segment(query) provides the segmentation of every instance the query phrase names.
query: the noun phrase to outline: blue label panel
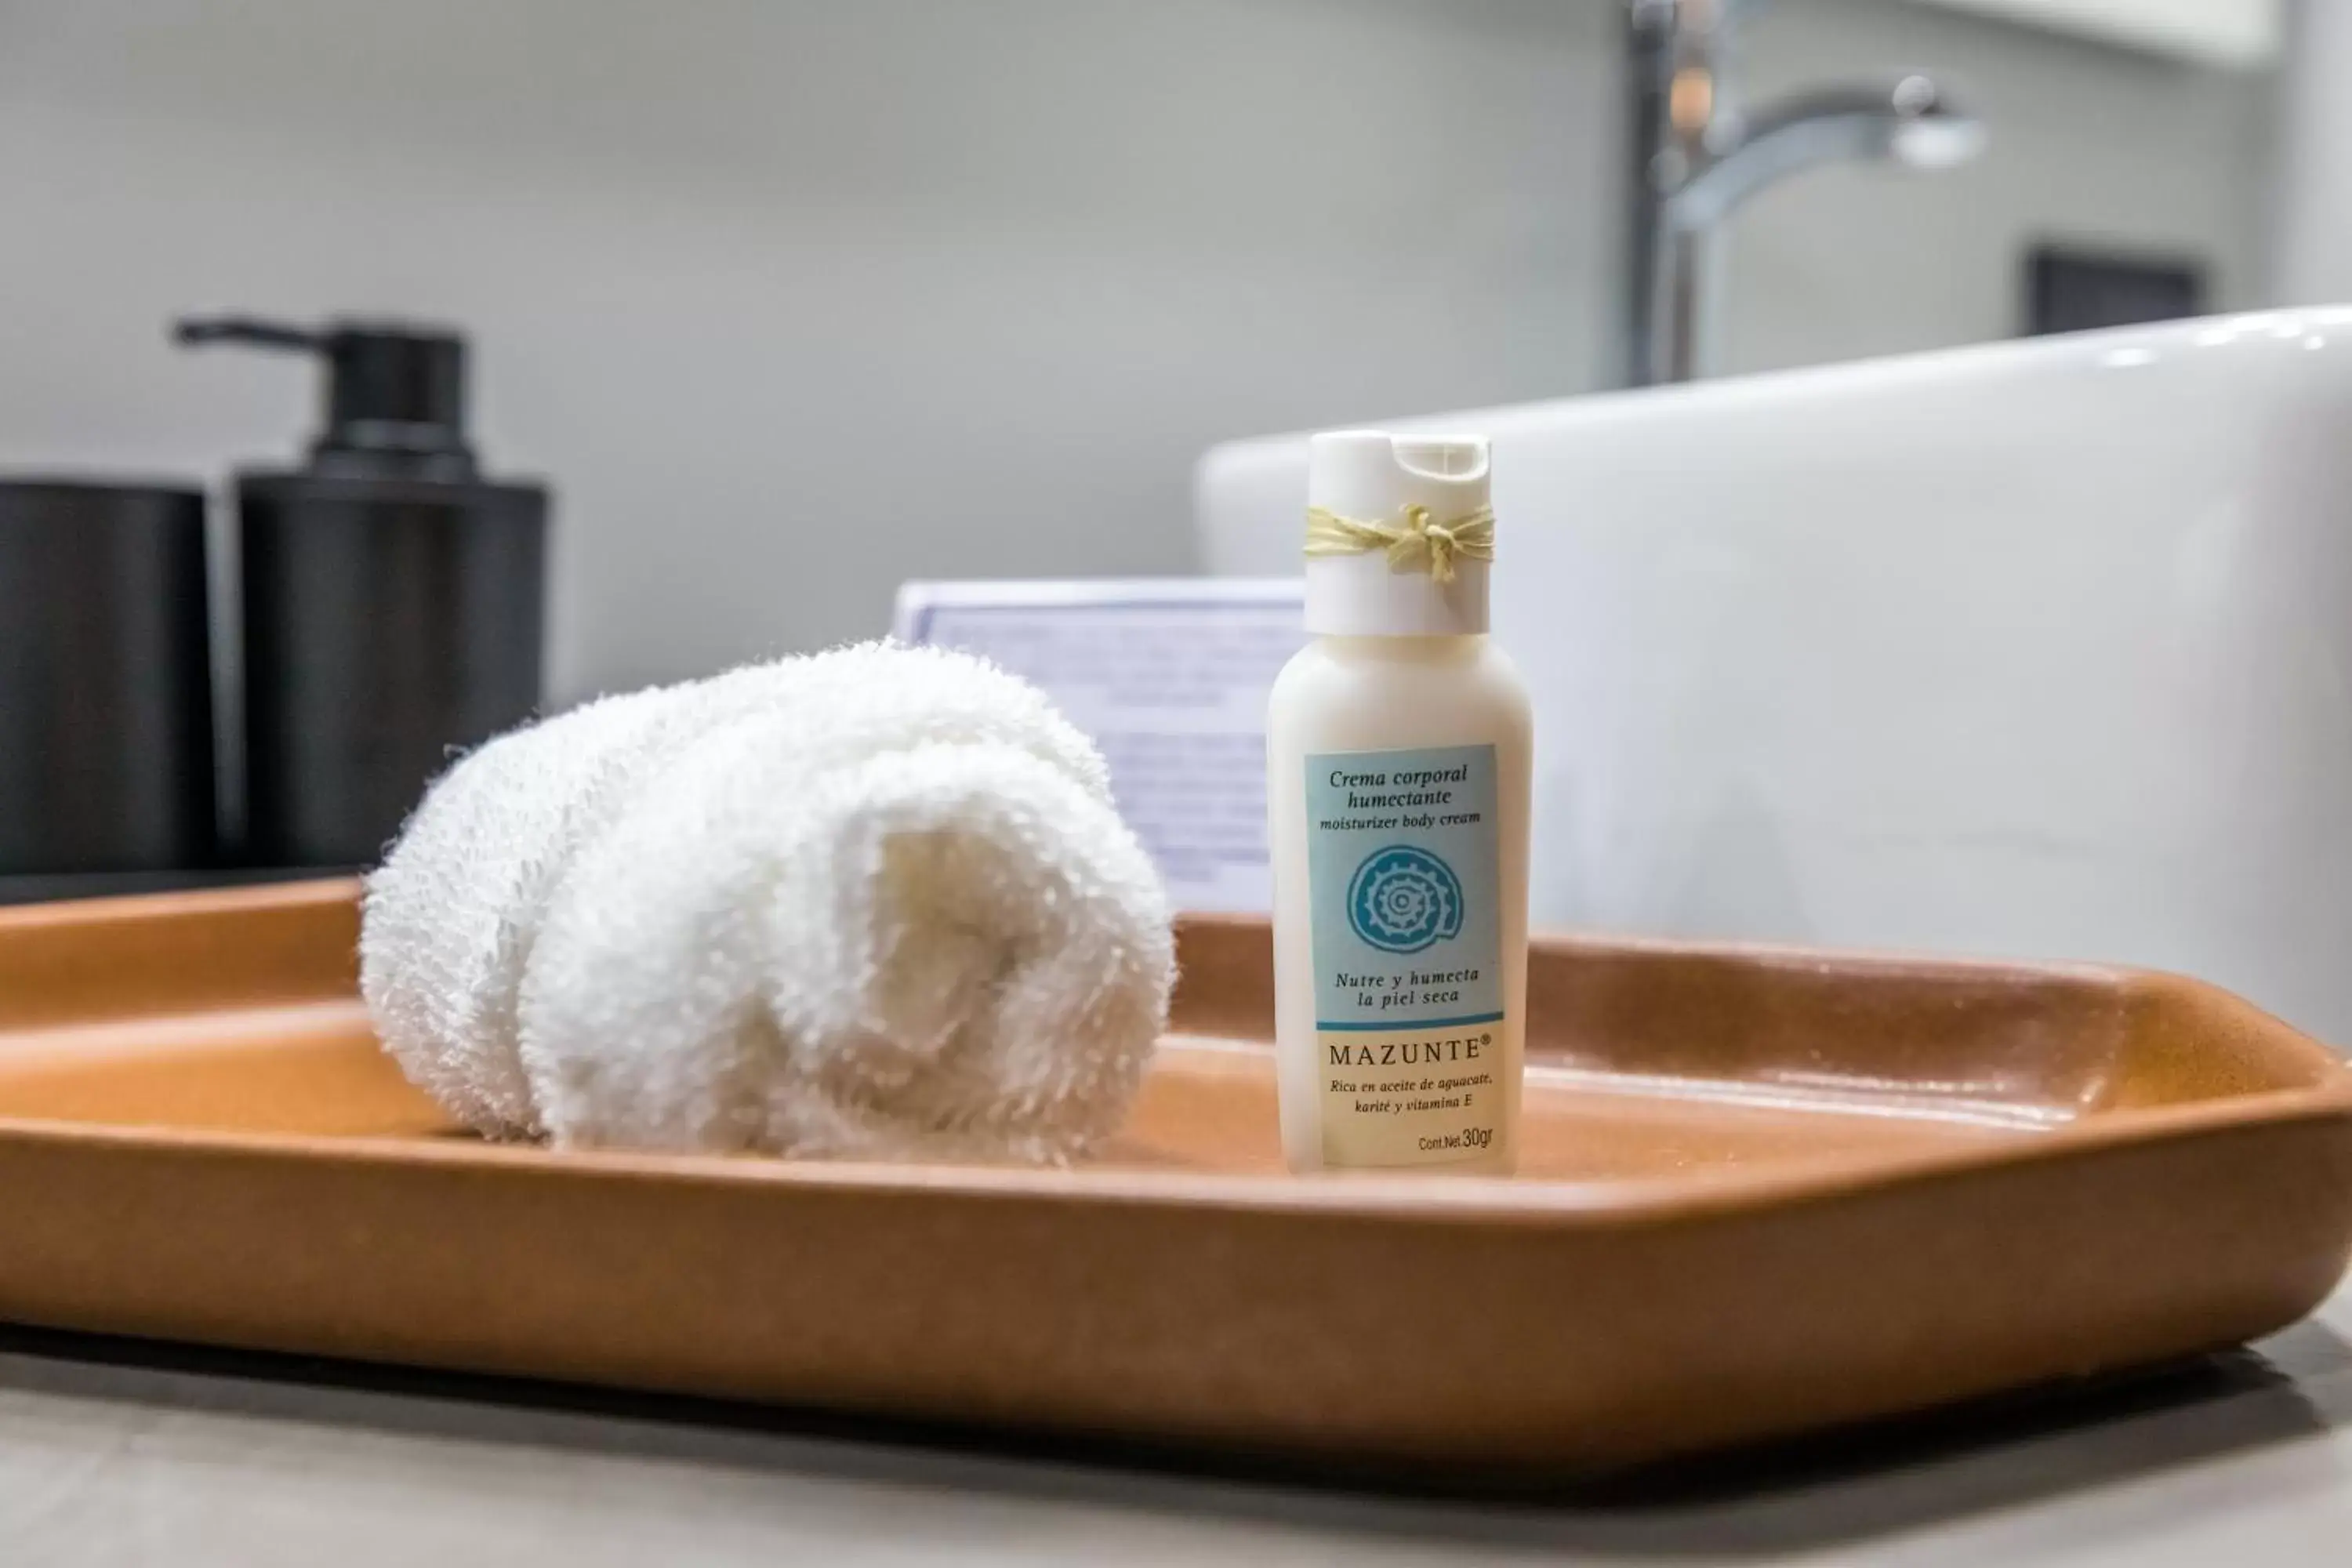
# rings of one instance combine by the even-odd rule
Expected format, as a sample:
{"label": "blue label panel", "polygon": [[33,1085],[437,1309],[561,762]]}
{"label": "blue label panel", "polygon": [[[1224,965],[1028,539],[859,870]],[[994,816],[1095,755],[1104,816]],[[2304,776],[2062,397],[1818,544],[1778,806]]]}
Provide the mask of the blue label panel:
{"label": "blue label panel", "polygon": [[1398,1166],[1476,1158],[1493,1148],[1504,1107],[1498,864],[1495,749],[1478,746],[1315,754],[1307,759],[1308,864],[1324,1155],[1333,1166]]}

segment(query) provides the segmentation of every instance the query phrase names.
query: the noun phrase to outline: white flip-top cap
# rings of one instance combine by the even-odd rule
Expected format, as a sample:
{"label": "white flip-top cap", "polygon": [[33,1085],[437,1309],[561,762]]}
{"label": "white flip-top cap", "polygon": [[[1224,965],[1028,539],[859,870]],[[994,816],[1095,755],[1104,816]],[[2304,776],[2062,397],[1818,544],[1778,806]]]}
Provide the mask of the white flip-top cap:
{"label": "white flip-top cap", "polygon": [[[1449,527],[1488,507],[1490,466],[1487,440],[1480,436],[1408,436],[1370,430],[1320,433],[1310,437],[1307,504],[1355,522],[1406,526],[1415,507],[1425,509],[1428,522]],[[1489,562],[1455,554],[1450,581],[1438,581],[1425,561],[1392,565],[1386,552],[1376,548],[1354,553],[1310,555],[1306,562],[1306,628],[1314,635],[1435,636],[1484,634],[1488,630]]]}

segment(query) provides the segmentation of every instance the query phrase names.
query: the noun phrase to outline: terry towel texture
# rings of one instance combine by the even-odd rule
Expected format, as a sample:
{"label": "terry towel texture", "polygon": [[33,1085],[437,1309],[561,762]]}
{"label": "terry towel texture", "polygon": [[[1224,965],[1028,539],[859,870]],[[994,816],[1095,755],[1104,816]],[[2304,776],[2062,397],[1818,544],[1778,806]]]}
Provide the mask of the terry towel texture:
{"label": "terry towel texture", "polygon": [[1118,1126],[1163,1023],[1174,964],[1166,899],[1149,861],[1113,808],[1100,755],[1034,689],[972,658],[875,643],[740,670],[707,681],[604,700],[488,743],[436,784],[369,886],[362,945],[362,989],[385,1043],[411,1078],[470,1126],[494,1136],[543,1135],[561,1144],[896,1157],[1068,1159]]}

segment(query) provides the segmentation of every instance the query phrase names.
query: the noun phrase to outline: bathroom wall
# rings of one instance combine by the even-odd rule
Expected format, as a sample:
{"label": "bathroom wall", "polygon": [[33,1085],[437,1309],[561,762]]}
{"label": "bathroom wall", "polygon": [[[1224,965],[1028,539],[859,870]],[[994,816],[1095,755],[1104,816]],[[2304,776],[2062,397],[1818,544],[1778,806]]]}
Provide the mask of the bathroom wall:
{"label": "bathroom wall", "polygon": [[2352,6],[2336,0],[2302,0],[2293,10],[2280,115],[2280,176],[2271,205],[2273,242],[2272,290],[2281,303],[2310,303],[2352,301],[2352,96],[2344,89],[2352,74]]}
{"label": "bathroom wall", "polygon": [[2275,58],[2281,42],[2287,0],[1914,0],[2002,17],[2058,30],[2239,65],[2264,62]]}
{"label": "bathroom wall", "polygon": [[[1202,446],[1231,435],[1583,390],[1614,374],[1621,109],[1613,0],[679,0],[659,6],[616,0],[146,0],[139,5],[0,1],[0,465],[212,472],[236,457],[289,453],[310,419],[310,378],[299,363],[174,355],[162,323],[184,309],[236,304],[307,316],[341,307],[448,318],[477,331],[481,441],[500,468],[551,471],[562,491],[551,671],[555,700],[878,630],[899,576],[1166,572],[1190,566],[1188,465]],[[1954,66],[2000,124],[1982,167],[1937,180],[1836,171],[1759,202],[1733,249],[1734,366],[1767,365],[1999,336],[2013,327],[2012,247],[2023,234],[2081,227],[2212,252],[2231,298],[2243,296],[2245,206],[2260,175],[2259,81],[1884,0],[1779,0],[1753,33],[1758,81],[1916,63]]]}

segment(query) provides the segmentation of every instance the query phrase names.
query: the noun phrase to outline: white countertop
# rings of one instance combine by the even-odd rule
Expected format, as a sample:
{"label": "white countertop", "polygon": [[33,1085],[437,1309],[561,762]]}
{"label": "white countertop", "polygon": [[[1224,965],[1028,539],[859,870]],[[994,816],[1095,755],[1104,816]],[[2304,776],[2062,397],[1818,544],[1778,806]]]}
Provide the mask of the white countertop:
{"label": "white countertop", "polygon": [[2132,1568],[2347,1563],[2352,1542],[2352,1287],[2312,1321],[2233,1356],[2130,1384],[1741,1458],[1656,1494],[1607,1500],[1431,1499],[1097,1459],[1081,1447],[1015,1449],[705,1405],[0,1331],[0,1561],[20,1565],[374,1565],[738,1563],[1236,1564],[1582,1562],[2132,1564]]}

